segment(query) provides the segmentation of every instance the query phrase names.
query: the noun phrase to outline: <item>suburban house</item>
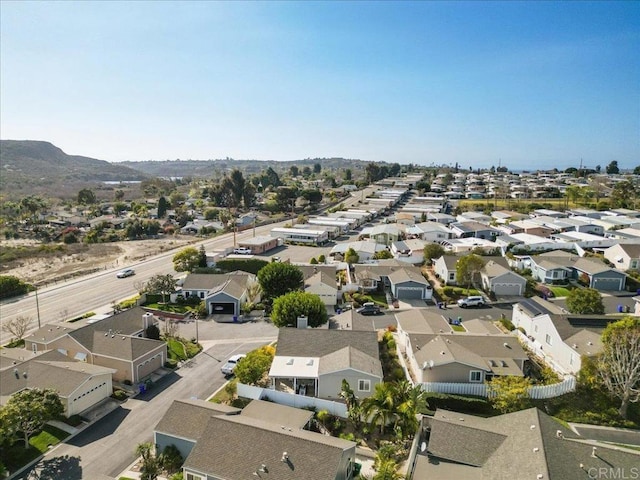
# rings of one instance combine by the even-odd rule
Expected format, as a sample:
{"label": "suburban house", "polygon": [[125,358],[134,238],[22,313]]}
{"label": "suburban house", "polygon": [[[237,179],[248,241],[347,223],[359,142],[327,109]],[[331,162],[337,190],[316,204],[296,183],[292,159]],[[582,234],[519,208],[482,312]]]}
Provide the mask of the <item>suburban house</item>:
{"label": "suburban house", "polygon": [[[139,308],[135,308],[101,320],[73,329],[53,324],[44,326],[25,338],[25,348],[35,353],[54,349],[73,359],[90,364],[114,369],[113,381],[137,383],[163,366],[167,358],[167,347],[165,342],[147,338],[143,338],[144,326],[157,323],[152,315]],[[134,319],[134,315],[139,317],[142,321]]]}
{"label": "suburban house", "polygon": [[609,262],[613,263],[614,267],[618,270],[624,271],[629,270],[636,270],[640,269],[640,244],[618,244],[609,248],[604,251],[604,256]]}
{"label": "suburban house", "polygon": [[524,299],[513,306],[512,322],[520,331],[519,336],[526,346],[560,374],[575,374],[581,369],[581,358],[585,356],[589,357],[597,354],[602,350],[601,335],[603,330],[609,323],[618,319],[617,317],[569,314],[552,303],[536,297]]}
{"label": "suburban house", "polygon": [[579,258],[572,266],[577,278],[588,280],[588,286],[597,290],[604,291],[619,291],[624,290],[626,282],[626,274],[609,267],[600,261],[587,258]]}
{"label": "suburban house", "polygon": [[258,215],[254,212],[248,212],[241,215],[235,220],[235,225],[238,231],[245,230],[254,226]]}
{"label": "suburban house", "polygon": [[258,400],[254,400],[242,410],[201,400],[175,400],[153,431],[157,454],[170,445],[176,445],[185,460],[182,468],[185,480],[207,480],[211,479],[242,480],[254,477],[293,480],[302,478],[312,480],[351,480],[353,476],[356,443],[306,430],[313,413],[308,411]]}
{"label": "suburban house", "polygon": [[19,349],[4,349],[2,353],[4,359],[0,365],[0,405],[5,405],[12,395],[23,390],[37,388],[43,389],[50,388],[57,391],[64,408],[64,415],[68,417],[81,413],[107,398],[112,394],[112,376],[115,370],[74,360],[56,350],[51,350],[24,360],[4,356],[7,354],[17,356]]}
{"label": "suburban house", "polygon": [[248,288],[257,281],[255,276],[245,272],[237,271],[226,274],[189,274],[184,280],[182,287],[182,294],[186,297],[190,297],[194,296],[201,299],[206,303],[207,311],[211,314],[224,314],[238,316],[240,314],[242,307],[248,300]]}
{"label": "suburban house", "polygon": [[599,472],[635,472],[640,462],[640,457],[637,452],[621,449],[611,444],[595,443],[587,438],[579,436],[563,424],[535,407],[511,413],[487,418],[438,409],[433,417],[423,417],[420,429],[416,436],[419,447],[409,461],[410,469],[407,477],[415,480],[430,479],[457,480],[486,479],[520,479],[579,480],[596,477]]}
{"label": "suburban house", "polygon": [[405,232],[408,238],[419,238],[426,241],[434,242],[438,242],[452,238],[452,232],[446,225],[432,221],[428,221],[417,224],[411,227],[406,227]]}
{"label": "suburban house", "polygon": [[279,246],[279,239],[272,237],[268,235],[263,235],[237,241],[240,248],[246,248],[250,249],[252,254],[257,255],[262,254]]}
{"label": "suburban house", "polygon": [[363,228],[358,238],[368,238],[378,243],[389,246],[394,242],[400,240],[403,235],[402,230],[397,226],[389,224],[382,225],[377,225],[373,227],[369,227]]}
{"label": "suburban house", "polygon": [[330,251],[329,256],[333,258],[342,260],[346,252],[351,248],[355,251],[358,256],[358,263],[371,261],[376,253],[387,249],[387,245],[369,240],[365,240],[363,241],[359,241],[344,243],[338,243]]}
{"label": "suburban house", "polygon": [[426,278],[422,274],[419,267],[406,267],[392,272],[388,277],[392,296],[398,299],[412,299],[431,300],[433,293],[433,288]]}
{"label": "suburban house", "polygon": [[409,334],[406,347],[406,353],[409,366],[417,383],[482,383],[494,377],[507,375],[522,376],[527,355],[520,345],[516,336],[506,335],[436,333],[438,334]]}
{"label": "suburban house", "polygon": [[335,306],[338,302],[341,292],[338,288],[335,273],[332,275],[323,271],[318,271],[317,273],[305,280],[305,292],[318,295],[326,306]]}
{"label": "suburban house", "polygon": [[379,360],[377,334],[373,331],[319,330],[311,329],[281,328],[279,331],[276,352],[269,374],[273,389],[328,399],[335,399],[339,397],[343,380],[347,380],[358,397],[363,398],[373,394],[375,385],[382,382],[383,376],[381,364]]}
{"label": "suburban house", "polygon": [[480,273],[483,289],[488,292],[492,292],[497,296],[519,296],[523,294],[526,288],[527,280],[496,261],[490,260],[485,265]]}
{"label": "suburban house", "polygon": [[508,224],[502,225],[499,229],[510,235],[521,233],[525,233],[545,238],[550,236],[556,230],[529,220],[520,220],[518,221],[514,221]]}
{"label": "suburban house", "polygon": [[530,257],[526,257],[523,261],[523,267],[531,269],[534,278],[544,283],[565,282],[571,278],[572,272],[571,266],[577,257],[575,253],[557,250]]}
{"label": "suburban house", "polygon": [[454,236],[458,238],[465,238],[472,237],[489,240],[493,240],[503,232],[486,224],[475,221],[465,221],[461,222],[452,223],[449,227],[453,233]]}
{"label": "suburban house", "polygon": [[435,273],[438,278],[442,280],[448,285],[457,285],[456,270],[457,261],[461,257],[452,255],[444,255],[434,260],[433,264]]}

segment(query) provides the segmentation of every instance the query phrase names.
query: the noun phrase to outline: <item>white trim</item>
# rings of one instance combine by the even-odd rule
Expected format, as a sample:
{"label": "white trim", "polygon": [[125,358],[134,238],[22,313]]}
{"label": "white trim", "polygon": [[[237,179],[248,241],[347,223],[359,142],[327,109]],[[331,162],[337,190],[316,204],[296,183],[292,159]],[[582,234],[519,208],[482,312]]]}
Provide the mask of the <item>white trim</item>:
{"label": "white trim", "polygon": [[[358,379],[358,381],[357,390],[360,392],[371,392],[371,380],[369,379]],[[362,381],[364,386],[365,383],[367,386],[367,388],[360,388],[361,384]]]}
{"label": "white trim", "polygon": [[[482,382],[482,370],[470,370],[469,373],[469,382],[472,383],[478,383]],[[479,374],[479,379],[475,380],[473,378],[474,374],[477,374],[475,373]]]}

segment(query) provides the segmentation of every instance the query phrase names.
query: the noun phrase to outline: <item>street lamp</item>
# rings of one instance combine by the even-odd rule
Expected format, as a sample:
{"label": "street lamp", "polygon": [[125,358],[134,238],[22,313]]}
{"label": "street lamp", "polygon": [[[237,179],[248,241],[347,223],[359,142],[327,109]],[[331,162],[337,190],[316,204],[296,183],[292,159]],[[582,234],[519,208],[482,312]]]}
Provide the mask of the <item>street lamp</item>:
{"label": "street lamp", "polygon": [[40,330],[41,326],[41,322],[39,304],[38,293],[38,289],[36,285],[35,290],[35,294],[37,313],[38,327]]}

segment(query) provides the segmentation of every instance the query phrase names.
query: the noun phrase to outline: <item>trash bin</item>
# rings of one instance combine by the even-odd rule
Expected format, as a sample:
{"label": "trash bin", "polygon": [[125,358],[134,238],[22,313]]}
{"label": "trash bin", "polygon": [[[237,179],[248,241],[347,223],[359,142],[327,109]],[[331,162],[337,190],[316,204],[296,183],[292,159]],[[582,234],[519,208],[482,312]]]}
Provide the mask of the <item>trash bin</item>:
{"label": "trash bin", "polygon": [[143,394],[144,393],[146,392],[146,386],[143,382],[142,384],[139,384],[139,393]]}
{"label": "trash bin", "polygon": [[623,305],[618,305],[617,308],[617,312],[619,313],[623,313],[623,307],[624,309]]}
{"label": "trash bin", "polygon": [[238,322],[238,317],[237,315],[233,315],[233,322],[236,323]]}

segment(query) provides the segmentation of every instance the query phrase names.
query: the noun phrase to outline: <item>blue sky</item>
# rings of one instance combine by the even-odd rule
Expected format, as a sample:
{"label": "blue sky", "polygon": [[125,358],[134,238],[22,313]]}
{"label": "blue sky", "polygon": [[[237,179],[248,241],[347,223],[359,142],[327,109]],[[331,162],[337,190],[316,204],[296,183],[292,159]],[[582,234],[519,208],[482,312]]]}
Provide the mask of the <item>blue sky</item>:
{"label": "blue sky", "polygon": [[67,152],[111,161],[220,158],[289,160],[337,156],[374,161],[427,164],[460,163],[464,168],[502,164],[514,169],[565,168],[583,163],[593,167],[617,160],[623,169],[640,165],[640,2],[205,2],[2,2],[0,17],[0,136],[4,139],[47,139]]}

